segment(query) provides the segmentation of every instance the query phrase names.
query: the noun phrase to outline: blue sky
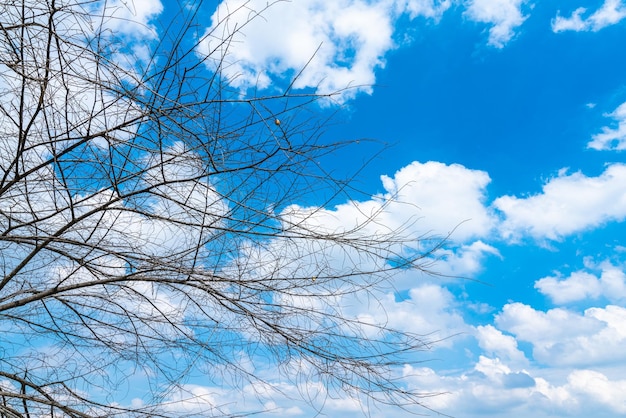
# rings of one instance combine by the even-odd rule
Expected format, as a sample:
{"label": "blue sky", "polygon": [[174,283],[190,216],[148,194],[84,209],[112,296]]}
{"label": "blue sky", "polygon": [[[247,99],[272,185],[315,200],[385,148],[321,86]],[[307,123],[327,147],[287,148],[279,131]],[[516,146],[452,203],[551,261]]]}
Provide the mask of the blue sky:
{"label": "blue sky", "polygon": [[[386,316],[394,326],[443,338],[452,336],[419,357],[426,361],[421,368],[404,370],[406,384],[444,394],[424,402],[435,410],[455,416],[472,417],[622,416],[626,411],[626,357],[623,347],[626,337],[626,245],[623,241],[626,212],[626,168],[622,149],[626,147],[626,60],[620,46],[626,38],[626,5],[619,0],[584,2],[538,2],[514,0],[481,0],[458,2],[344,0],[335,2],[302,0],[275,4],[244,29],[242,36],[226,57],[233,87],[243,90],[257,85],[269,93],[283,89],[287,76],[300,70],[321,43],[321,47],[296,84],[297,88],[325,93],[350,85],[354,87],[317,110],[320,114],[336,112],[334,122],[325,132],[326,139],[371,139],[323,161],[327,169],[341,176],[359,172],[354,181],[365,194],[357,197],[362,200],[400,190],[399,199],[414,203],[411,215],[399,206],[390,208],[390,217],[417,216],[414,232],[445,234],[459,225],[434,270],[476,280],[436,278],[409,272],[400,276],[396,285],[402,297],[386,300]],[[327,403],[323,412],[330,416],[359,416],[362,406],[339,400]],[[279,396],[272,405],[281,415],[308,416],[308,407]],[[211,25],[239,2],[210,3]],[[250,1],[246,8],[261,8],[266,2]],[[197,381],[196,392],[212,392]],[[363,162],[383,150],[363,168]],[[297,204],[316,205],[315,199]],[[372,415],[389,413],[372,409]]]}
{"label": "blue sky", "polygon": [[[343,300],[346,312],[358,318],[442,340],[429,351],[414,354],[418,363],[393,371],[404,386],[442,395],[423,399],[427,408],[456,417],[616,417],[626,415],[626,243],[622,238],[626,229],[626,60],[622,45],[626,39],[626,0],[543,2],[516,0],[301,0],[268,2],[264,0],[228,0],[203,3],[198,34],[228,34],[237,27],[229,50],[215,49],[216,39],[207,35],[196,50],[199,57],[212,50],[211,59],[223,59],[222,74],[235,92],[268,95],[281,93],[300,70],[293,92],[339,93],[312,109],[322,120],[332,115],[321,141],[360,140],[320,161],[324,169],[339,177],[354,175],[352,202],[340,196],[305,220],[308,228],[355,227],[367,209],[377,214],[374,224],[390,230],[406,225],[405,233],[416,240],[423,235],[450,236],[446,245],[435,253],[434,276],[404,269],[395,276],[394,290],[380,291],[377,303],[358,303],[358,299]],[[253,371],[269,383],[264,386],[243,386],[244,396],[196,375],[169,396],[173,414],[194,411],[197,406],[222,405],[233,411],[266,409],[262,416],[307,416],[354,417],[403,417],[402,412],[383,405],[374,406],[346,397],[326,398],[319,382],[302,382],[305,388],[295,386],[258,362]],[[159,39],[158,25],[179,2],[137,0],[133,2],[111,1],[106,5],[122,18],[103,23],[129,43],[119,56],[132,52],[134,65],[150,56],[146,46]],[[325,204],[322,196],[296,194],[280,216],[298,218],[309,208]],[[176,246],[177,242],[164,227],[157,238]],[[323,395],[309,403],[295,401],[302,393]],[[281,127],[297,122],[297,115],[281,115]],[[141,378],[127,384],[138,392]],[[194,235],[180,228],[179,239]],[[142,25],[119,24],[128,20],[139,21]],[[146,227],[154,234],[159,223]],[[159,301],[171,308],[172,300]]]}
{"label": "blue sky", "polygon": [[[285,75],[298,70],[321,43],[320,50],[295,87],[326,93],[349,84],[355,87],[318,112],[338,112],[325,134],[328,139],[372,139],[324,161],[329,170],[342,175],[361,170],[355,180],[359,188],[372,196],[402,189],[399,198],[414,203],[415,230],[445,234],[461,222],[435,270],[476,280],[432,278],[414,273],[409,277],[400,277],[397,285],[404,296],[386,305],[391,324],[443,337],[460,333],[421,355],[427,362],[405,381],[424,390],[449,393],[425,401],[437,411],[461,417],[622,416],[626,411],[626,355],[623,348],[626,337],[626,251],[623,222],[626,215],[626,168],[622,149],[626,148],[626,86],[626,56],[621,52],[626,35],[626,4],[619,0],[552,2],[485,0],[445,2],[415,1],[300,1],[274,4],[260,19],[244,29],[245,35],[227,57],[232,63],[233,86],[243,90],[258,83],[268,91],[279,89]],[[325,405],[328,416],[358,416],[358,407],[338,402]],[[306,407],[279,403],[283,414],[307,415]],[[224,14],[228,3],[221,2],[213,18]],[[363,162],[383,147],[383,151],[363,168]],[[249,2],[252,9],[266,2]],[[391,216],[408,216],[400,210]]]}

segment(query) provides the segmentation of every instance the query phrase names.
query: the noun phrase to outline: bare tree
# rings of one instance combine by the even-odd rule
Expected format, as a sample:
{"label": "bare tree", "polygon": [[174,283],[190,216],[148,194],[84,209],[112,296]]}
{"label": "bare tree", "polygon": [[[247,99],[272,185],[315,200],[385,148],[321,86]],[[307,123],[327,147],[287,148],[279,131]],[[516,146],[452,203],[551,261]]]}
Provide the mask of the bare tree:
{"label": "bare tree", "polygon": [[[319,163],[320,158],[345,144],[327,143],[321,135],[325,122],[316,116],[317,100],[332,100],[332,95],[297,94],[288,87],[271,95],[233,91],[220,72],[228,64],[223,58],[239,27],[220,33],[198,33],[197,16],[200,6],[184,7],[159,24],[132,14],[132,4],[85,0],[10,0],[0,3],[0,383],[0,417],[180,416],[172,402],[194,375],[208,384],[241,389],[248,384],[259,389],[271,379],[257,370],[263,365],[301,389],[301,397],[313,396],[304,385],[312,380],[324,385],[324,396],[347,395],[404,407],[418,405],[423,394],[410,390],[398,381],[393,368],[410,360],[405,354],[425,348],[425,339],[364,320],[346,309],[348,299],[375,303],[376,289],[391,285],[393,271],[424,266],[419,240],[405,236],[402,225],[392,230],[377,222],[388,200],[370,208],[351,203],[354,222],[341,225],[324,206],[348,190],[347,183],[332,179]],[[234,405],[204,403],[203,417],[244,413]],[[141,403],[122,402],[135,381],[141,381]],[[316,207],[300,206],[314,194],[328,199]],[[209,36],[213,50],[202,56],[196,46]]]}

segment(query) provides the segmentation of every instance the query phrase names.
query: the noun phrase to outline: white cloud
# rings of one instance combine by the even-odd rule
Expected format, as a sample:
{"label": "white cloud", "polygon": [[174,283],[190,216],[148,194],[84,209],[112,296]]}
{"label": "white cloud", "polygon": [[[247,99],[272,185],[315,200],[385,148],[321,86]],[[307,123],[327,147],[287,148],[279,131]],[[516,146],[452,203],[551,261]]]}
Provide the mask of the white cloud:
{"label": "white cloud", "polygon": [[494,219],[484,204],[486,197],[486,187],[491,180],[485,171],[472,170],[458,164],[447,165],[442,163],[429,161],[425,163],[414,162],[397,171],[393,177],[383,176],[381,178],[388,197],[395,196],[396,201],[387,208],[386,225],[397,225],[411,219],[424,218],[424,222],[417,222],[416,226],[423,228],[427,227],[436,234],[452,233],[451,239],[463,242],[475,237],[483,237],[489,233],[494,225]]}
{"label": "white cloud", "polygon": [[[513,374],[511,368],[504,362],[497,358],[489,358],[481,355],[478,362],[473,369],[481,373],[498,386],[509,387],[509,388],[534,386],[535,382],[527,373],[519,374]],[[516,382],[510,376],[517,376],[522,377],[521,381]],[[510,401],[503,397],[502,401],[506,402]],[[519,384],[523,382],[525,384]]]}
{"label": "white cloud", "polygon": [[564,341],[582,335],[593,333],[601,328],[601,324],[595,320],[583,317],[573,312],[560,308],[550,310],[546,312],[537,311],[530,306],[519,303],[511,303],[504,306],[501,313],[496,316],[496,325],[500,328],[515,335],[519,339],[534,343],[538,346],[551,346],[543,342]]}
{"label": "white cloud", "polygon": [[[207,37],[200,47],[200,52],[217,61],[223,60],[221,71],[231,85],[243,89],[253,87],[270,88],[275,78],[292,77],[304,69],[294,84],[295,88],[314,88],[320,94],[336,92],[349,86],[363,86],[356,89],[370,92],[375,79],[375,69],[385,66],[383,55],[394,46],[392,35],[393,17],[386,2],[378,2],[371,4],[356,0],[344,0],[331,2],[316,0],[302,0],[295,2],[277,2],[270,5],[264,0],[242,1],[223,1],[212,17],[212,25],[207,31]],[[223,39],[232,36],[232,42],[222,43]]]}
{"label": "white cloud", "polygon": [[558,15],[552,22],[552,29],[554,32],[573,31],[598,31],[608,26],[616,24],[626,17],[626,7],[621,0],[606,0],[601,7],[588,17],[583,19],[582,15],[586,13],[587,9],[583,7],[577,8],[569,18]]}
{"label": "white cloud", "polygon": [[479,22],[487,23],[492,25],[489,31],[489,36],[488,43],[494,47],[501,48],[515,36],[515,30],[528,18],[522,14],[521,8],[526,0],[470,0],[465,13],[470,19]]}
{"label": "white cloud", "polygon": [[588,177],[579,172],[569,175],[562,172],[543,186],[543,193],[523,198],[504,196],[495,200],[493,206],[504,214],[505,218],[499,227],[503,237],[514,239],[523,235],[528,235],[536,239],[559,240],[568,235],[605,224],[610,221],[622,221],[626,216],[626,166],[621,164],[611,164],[599,177]]}
{"label": "white cloud", "polygon": [[209,387],[191,384],[186,384],[170,390],[164,403],[166,410],[171,413],[179,414],[183,414],[187,416],[200,416],[204,415],[225,416],[231,413],[227,400],[232,402],[225,389]]}
{"label": "white cloud", "polygon": [[527,364],[527,360],[523,352],[518,349],[517,342],[514,337],[504,334],[493,326],[490,325],[476,327],[476,335],[480,347],[487,353],[503,359],[510,363],[521,365]]}
{"label": "white cloud", "polygon": [[599,277],[586,271],[578,271],[573,273],[568,277],[563,279],[560,275],[542,278],[535,283],[535,288],[539,290],[542,294],[547,295],[554,303],[561,304],[584,300],[589,298],[596,299],[602,296],[613,302],[618,302],[626,299],[626,276],[621,269],[607,262],[601,265],[601,273]]}
{"label": "white cloud", "polygon": [[591,370],[576,370],[570,374],[568,379],[569,383],[568,385],[570,390],[583,396],[587,402],[593,405],[598,405],[607,406],[613,411],[620,414],[626,414],[626,380],[611,381],[603,374],[599,372]]}
{"label": "white cloud", "polygon": [[574,272],[567,279],[562,279],[557,276],[545,277],[539,280],[535,284],[535,288],[552,299],[553,302],[560,304],[582,300],[588,298],[597,298],[601,293],[601,285],[598,279],[594,275],[584,272]]}
{"label": "white cloud", "polygon": [[229,0],[221,2],[212,18],[212,23],[206,32],[206,38],[200,45],[199,52],[210,57],[213,68],[218,66],[231,85],[243,90],[253,87],[278,89],[274,84],[284,88],[286,84],[284,79],[300,74],[292,87],[299,88],[312,88],[321,94],[334,93],[348,87],[352,88],[335,97],[339,102],[352,97],[359,91],[371,93],[376,70],[385,66],[384,54],[396,47],[393,39],[395,22],[402,14],[408,14],[411,19],[420,16],[436,18],[450,6],[450,1],[422,0],[384,0],[372,2],[357,0],[326,1],[322,0],[300,0],[296,2],[268,2],[264,0]]}
{"label": "white cloud", "polygon": [[485,258],[489,255],[501,257],[499,251],[495,248],[479,240],[467,245],[463,245],[450,249],[441,250],[437,254],[437,258],[441,261],[433,266],[436,271],[446,276],[459,277],[472,277],[483,269],[482,264]]}
{"label": "white cloud", "polygon": [[585,21],[581,17],[582,14],[586,12],[586,8],[581,7],[576,9],[569,18],[565,18],[559,15],[552,21],[552,30],[555,32],[560,32],[568,30],[579,31],[585,30],[587,26]]}
{"label": "white cloud", "polygon": [[[427,340],[436,340],[442,338],[447,338],[459,333],[468,332],[469,328],[465,323],[460,313],[455,310],[454,296],[445,288],[431,284],[427,284],[415,287],[409,291],[409,298],[402,301],[395,301],[394,294],[388,294],[381,299],[380,303],[375,306],[370,305],[366,313],[360,315],[369,315],[374,323],[386,324],[393,329],[398,329],[420,335],[427,335]],[[448,339],[437,343],[436,347],[450,346],[454,343],[454,339]]]}
{"label": "white cloud", "polygon": [[[156,22],[164,7],[160,0],[110,0],[104,1],[98,0],[85,5],[89,10],[88,14],[80,14],[85,20],[78,23],[84,32],[100,39],[104,44],[108,44],[107,48],[115,65],[124,70],[119,72],[125,82],[136,83],[136,78],[132,76],[135,72],[142,71],[149,65],[154,64],[153,59],[155,59],[150,43],[158,41],[159,31]],[[68,23],[60,19],[61,25]],[[94,71],[88,68],[89,73]]]}
{"label": "white cloud", "polygon": [[622,150],[626,149],[626,102],[623,103],[611,113],[606,116],[613,118],[617,123],[617,127],[613,128],[606,126],[602,128],[602,132],[593,136],[593,139],[587,144],[588,148],[599,150]]}
{"label": "white cloud", "polygon": [[154,39],[158,37],[157,30],[153,24],[152,20],[163,11],[163,6],[160,0],[134,0],[130,1],[118,0],[107,0],[109,1],[95,2],[93,5],[94,9],[91,11],[92,25],[110,31],[117,36],[122,35],[136,40]]}
{"label": "white cloud", "polygon": [[621,268],[614,266],[609,263],[604,263],[600,279],[603,294],[610,302],[622,302],[626,297],[626,275]]}
{"label": "white cloud", "polygon": [[626,308],[610,305],[605,308],[588,308],[582,315],[574,312],[559,308],[542,312],[520,303],[512,303],[504,306],[502,312],[496,316],[496,325],[501,329],[513,334],[517,339],[529,342],[533,347],[533,356],[535,360],[549,366],[582,366],[606,364],[626,360],[626,352],[622,349],[626,339]]}

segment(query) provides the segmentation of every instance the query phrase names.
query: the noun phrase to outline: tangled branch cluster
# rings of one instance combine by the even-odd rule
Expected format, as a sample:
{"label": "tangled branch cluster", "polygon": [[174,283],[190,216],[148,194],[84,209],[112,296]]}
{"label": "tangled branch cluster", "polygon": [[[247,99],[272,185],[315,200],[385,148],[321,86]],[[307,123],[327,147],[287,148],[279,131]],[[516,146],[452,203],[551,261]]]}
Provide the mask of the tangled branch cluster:
{"label": "tangled branch cluster", "polygon": [[[226,63],[196,52],[200,40],[194,31],[198,9],[181,9],[166,26],[129,21],[123,3],[69,0],[13,0],[0,4],[0,350],[0,417],[176,416],[176,395],[191,376],[202,376],[204,381],[220,386],[268,385],[272,379],[258,371],[261,364],[299,386],[314,380],[322,384],[327,397],[340,392],[402,406],[417,404],[422,394],[411,392],[396,381],[392,368],[403,363],[405,352],[424,348],[425,340],[351,315],[346,301],[373,298],[397,268],[420,268],[421,256],[399,230],[386,230],[375,220],[386,209],[384,200],[376,207],[349,206],[355,222],[343,225],[321,206],[308,207],[292,204],[318,190],[332,191],[328,201],[345,191],[345,184],[329,177],[318,164],[319,159],[343,144],[326,144],[320,137],[325,121],[314,118],[315,101],[329,98],[284,91],[265,96],[231,91],[220,72]],[[221,58],[239,27],[220,33],[207,33]],[[119,402],[138,379],[144,387],[141,404]],[[200,416],[232,415],[232,406],[207,403]]]}

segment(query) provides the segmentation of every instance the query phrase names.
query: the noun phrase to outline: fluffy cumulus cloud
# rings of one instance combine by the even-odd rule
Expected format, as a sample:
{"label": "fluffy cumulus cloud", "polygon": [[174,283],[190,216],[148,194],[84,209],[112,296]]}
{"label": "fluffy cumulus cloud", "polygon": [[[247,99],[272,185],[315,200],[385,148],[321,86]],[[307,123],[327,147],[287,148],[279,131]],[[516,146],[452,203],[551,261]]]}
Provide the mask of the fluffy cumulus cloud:
{"label": "fluffy cumulus cloud", "polygon": [[560,308],[553,309],[543,312],[521,303],[511,303],[504,306],[501,313],[497,315],[495,323],[499,328],[511,333],[516,339],[531,343],[534,360],[546,366],[555,367],[584,367],[599,366],[614,362],[618,363],[626,360],[626,354],[622,348],[626,340],[626,308],[610,304],[604,308],[589,308],[581,314],[576,312]]}
{"label": "fluffy cumulus cloud", "polygon": [[576,370],[569,375],[568,380],[568,389],[582,398],[592,406],[598,406],[603,409],[607,407],[615,413],[620,415],[626,413],[626,380],[616,380],[612,381],[606,376],[599,372],[591,370]]}
{"label": "fluffy cumulus cloud", "polygon": [[465,244],[448,249],[443,249],[438,252],[439,258],[441,262],[435,264],[433,267],[438,273],[452,277],[473,277],[483,269],[483,263],[486,258],[490,256],[501,257],[500,253],[497,248],[487,244],[480,239],[469,244]]}
{"label": "fluffy cumulus cloud", "polygon": [[89,28],[96,31],[112,45],[119,46],[113,53],[114,61],[127,71],[131,73],[139,67],[150,65],[153,58],[150,43],[158,41],[159,35],[158,30],[155,24],[158,18],[164,10],[164,6],[160,0],[135,0],[131,1],[117,0],[110,0],[106,1],[95,1],[85,7],[90,7]]}
{"label": "fluffy cumulus cloud", "polygon": [[602,225],[610,221],[622,221],[626,215],[626,166],[621,164],[611,164],[599,177],[588,177],[579,172],[568,175],[563,171],[544,185],[542,193],[523,198],[508,196],[498,197],[492,205],[505,216],[500,229],[504,237],[513,238],[526,235],[538,239],[558,240],[568,235]]}
{"label": "fluffy cumulus cloud", "polygon": [[503,334],[500,330],[491,325],[487,325],[485,326],[478,326],[476,329],[476,336],[480,346],[484,351],[486,353],[497,356],[499,358],[505,359],[509,362],[521,365],[525,365],[527,360],[523,352],[518,349],[517,341],[512,336]]}
{"label": "fluffy cumulus cloud", "polygon": [[528,18],[523,14],[521,9],[525,1],[523,0],[470,0],[467,5],[466,16],[474,21],[490,24],[488,43],[494,47],[501,48],[514,37],[516,29]]}
{"label": "fluffy cumulus cloud", "polygon": [[[387,209],[389,216],[384,220],[389,224],[404,222],[412,218],[423,218],[429,229],[436,234],[451,234],[451,240],[464,241],[487,235],[494,225],[494,219],[485,204],[487,186],[491,180],[485,171],[473,170],[457,164],[448,165],[433,161],[424,163],[414,162],[396,172],[393,177],[381,176],[387,197],[393,197],[395,201]],[[417,221],[423,232],[425,226]]]}
{"label": "fluffy cumulus cloud", "polygon": [[[362,201],[350,201],[331,208],[307,207],[292,205],[284,209],[281,216],[286,228],[293,230],[311,230],[329,232],[343,232],[353,236],[358,235],[376,237],[388,236],[411,243],[405,250],[425,253],[445,240],[448,245],[440,248],[421,261],[435,268],[437,272],[451,276],[471,276],[480,270],[482,260],[488,256],[499,256],[498,250],[480,238],[491,234],[496,221],[489,208],[485,205],[486,189],[490,179],[485,172],[454,164],[450,165],[434,162],[415,162],[399,170],[393,176],[381,175],[384,192]],[[349,256],[353,259],[359,259],[361,268],[366,269],[374,261],[369,257],[356,253]],[[321,251],[336,251],[336,249],[311,247],[304,256],[298,254],[298,259],[313,257]],[[392,245],[384,251],[402,251],[398,245]],[[341,265],[341,258],[336,253],[333,257]],[[295,274],[319,274],[319,271]],[[438,259],[446,262],[431,264]],[[319,263],[312,262],[313,267]]]}
{"label": "fluffy cumulus cloud", "polygon": [[[296,88],[314,88],[319,93],[332,93],[350,86],[369,91],[375,80],[375,69],[384,66],[384,54],[395,46],[392,38],[394,13],[393,2],[366,2],[355,0],[344,0],[331,2],[316,0],[303,0],[296,2],[276,2],[269,4],[264,0],[229,0],[221,3],[212,17],[212,23],[200,48],[200,52],[209,56],[216,66],[219,60],[221,73],[228,79],[230,84],[243,89],[251,87],[268,88],[276,78],[297,76],[293,85]],[[286,86],[284,79],[279,85]]]}
{"label": "fluffy cumulus cloud", "polygon": [[626,102],[607,115],[608,116],[615,120],[617,127],[611,127],[607,126],[602,128],[602,132],[593,136],[592,141],[588,142],[588,147],[597,150],[622,150],[626,149]]}
{"label": "fluffy cumulus cloud", "polygon": [[586,17],[582,17],[588,13],[585,7],[578,7],[569,17],[565,17],[558,15],[552,22],[552,29],[554,32],[573,31],[598,31],[608,26],[616,24],[626,17],[626,6],[622,0],[605,0],[601,7]]}
{"label": "fluffy cumulus cloud", "polygon": [[564,278],[559,274],[542,278],[535,283],[535,288],[548,297],[556,304],[563,304],[590,299],[596,299],[603,297],[612,302],[622,302],[626,300],[626,275],[622,269],[607,262],[603,262],[600,267],[601,271],[599,275],[584,271],[577,271]]}
{"label": "fluffy cumulus cloud", "polygon": [[96,27],[101,25],[102,29],[109,30],[117,35],[121,35],[136,39],[157,38],[158,36],[153,20],[163,11],[163,5],[160,0],[135,0],[131,1],[117,0],[111,0],[103,2],[95,2],[93,11],[94,22]]}
{"label": "fluffy cumulus cloud", "polygon": [[438,348],[451,346],[456,340],[450,336],[471,331],[458,310],[453,295],[446,288],[433,284],[417,285],[409,291],[407,299],[399,300],[392,294],[384,295],[377,304],[360,305],[358,309],[364,310],[357,313],[358,318],[365,323],[372,324],[384,324],[393,329],[400,329],[420,335],[425,335],[425,341],[440,341],[435,344]]}
{"label": "fluffy cumulus cloud", "polygon": [[551,276],[542,278],[535,283],[535,287],[542,293],[550,297],[552,301],[558,304],[562,304],[570,302],[582,300],[588,298],[596,298],[602,293],[601,282],[595,275],[582,271],[572,273],[568,278],[562,278],[559,276]]}
{"label": "fluffy cumulus cloud", "polygon": [[460,416],[472,418],[498,416],[517,418],[535,417],[544,418],[559,416],[588,416],[611,418],[624,414],[624,379],[610,377],[601,372],[587,369],[577,369],[559,376],[540,370],[516,369],[500,359],[481,356],[474,366],[459,375],[443,375],[429,368],[415,368],[407,366],[404,371],[405,379],[413,386],[431,390],[442,394],[426,400],[426,405],[437,411],[454,416]]}

